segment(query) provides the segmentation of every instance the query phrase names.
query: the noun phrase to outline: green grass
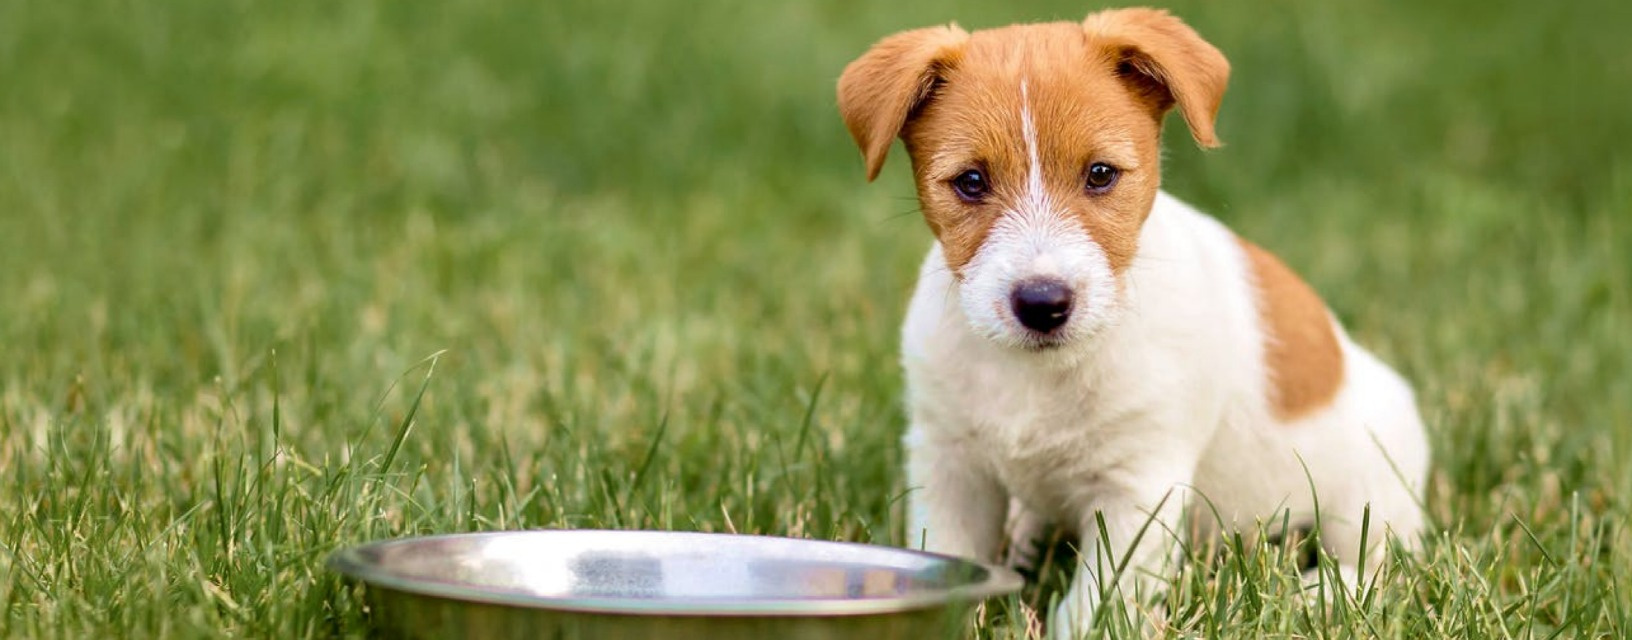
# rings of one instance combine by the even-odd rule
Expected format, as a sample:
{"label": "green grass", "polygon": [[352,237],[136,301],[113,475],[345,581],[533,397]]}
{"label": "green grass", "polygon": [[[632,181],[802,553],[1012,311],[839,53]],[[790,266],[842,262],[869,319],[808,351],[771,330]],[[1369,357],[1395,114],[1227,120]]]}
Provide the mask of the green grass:
{"label": "green grass", "polygon": [[[320,567],[335,547],[384,536],[524,527],[635,527],[747,532],[900,543],[898,323],[927,238],[900,157],[870,186],[835,112],[832,86],[842,65],[886,32],[954,20],[970,28],[1084,15],[1078,2],[842,1],[465,2],[175,0],[163,3],[14,0],[0,4],[0,520],[0,634],[37,637],[336,636],[364,629],[358,595]],[[1422,555],[1394,563],[1368,599],[1301,599],[1284,554],[1232,548],[1178,577],[1165,608],[1171,634],[1215,637],[1624,637],[1632,632],[1632,366],[1632,77],[1624,0],[1494,6],[1469,1],[1345,3],[1270,1],[1256,6],[1185,0],[1171,6],[1223,49],[1236,66],[1215,152],[1196,152],[1173,121],[1166,186],[1282,256],[1319,288],[1353,333],[1416,381],[1436,452],[1428,505],[1435,528]],[[981,637],[1024,638],[1024,604],[1049,597],[1035,589],[982,615]]]}

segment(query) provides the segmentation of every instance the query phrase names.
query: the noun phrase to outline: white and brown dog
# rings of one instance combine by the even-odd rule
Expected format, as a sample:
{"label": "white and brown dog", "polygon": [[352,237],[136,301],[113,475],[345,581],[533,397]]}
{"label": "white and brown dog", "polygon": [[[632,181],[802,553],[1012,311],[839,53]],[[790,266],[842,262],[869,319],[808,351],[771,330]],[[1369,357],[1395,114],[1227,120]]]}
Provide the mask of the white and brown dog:
{"label": "white and brown dog", "polygon": [[1120,9],[1093,13],[1082,22],[1021,25],[969,33],[951,25],[890,35],[846,68],[837,86],[841,113],[874,179],[895,137],[904,139],[924,216],[935,236],[903,327],[903,360],[908,382],[909,540],[930,550],[996,562],[1007,541],[1023,548],[1044,525],[1062,526],[1077,535],[1083,562],[1051,625],[1058,637],[1080,633],[1107,594],[1151,593],[1177,558],[1179,531],[1255,531],[1258,523],[1318,524],[1323,547],[1342,563],[1376,565],[1383,528],[1412,545],[1422,524],[1419,500],[1430,456],[1411,388],[1394,371],[1351,341],[1315,293],[1277,258],[1159,189],[1162,116],[1176,105],[1200,146],[1217,146],[1213,123],[1230,73],[1225,57],[1178,19],[1158,9]]}

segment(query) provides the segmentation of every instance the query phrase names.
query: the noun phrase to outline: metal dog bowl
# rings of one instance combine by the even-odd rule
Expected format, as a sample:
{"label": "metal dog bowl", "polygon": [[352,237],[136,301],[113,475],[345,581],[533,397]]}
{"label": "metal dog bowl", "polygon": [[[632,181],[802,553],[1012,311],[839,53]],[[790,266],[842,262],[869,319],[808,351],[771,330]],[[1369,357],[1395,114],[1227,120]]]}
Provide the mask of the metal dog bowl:
{"label": "metal dog bowl", "polygon": [[342,550],[329,557],[329,568],[365,584],[372,624],[381,635],[400,638],[703,639],[713,640],[920,639],[953,637],[966,627],[969,609],[980,600],[1017,591],[1023,580],[1011,571],[945,556],[872,545],[741,535],[640,531],[547,530],[454,535],[392,540]]}

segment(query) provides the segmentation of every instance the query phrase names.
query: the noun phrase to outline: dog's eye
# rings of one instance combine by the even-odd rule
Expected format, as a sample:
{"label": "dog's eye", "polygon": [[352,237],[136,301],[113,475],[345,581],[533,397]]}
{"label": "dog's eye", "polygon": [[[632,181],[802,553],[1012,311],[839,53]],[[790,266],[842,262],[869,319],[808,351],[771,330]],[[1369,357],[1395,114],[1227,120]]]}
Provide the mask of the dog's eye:
{"label": "dog's eye", "polygon": [[951,182],[953,189],[961,199],[967,202],[978,202],[986,196],[989,190],[989,184],[981,171],[972,169],[964,172],[955,177]]}
{"label": "dog's eye", "polygon": [[1116,182],[1120,174],[1120,170],[1107,164],[1095,162],[1086,171],[1085,184],[1086,190],[1091,193],[1103,193],[1109,190]]}

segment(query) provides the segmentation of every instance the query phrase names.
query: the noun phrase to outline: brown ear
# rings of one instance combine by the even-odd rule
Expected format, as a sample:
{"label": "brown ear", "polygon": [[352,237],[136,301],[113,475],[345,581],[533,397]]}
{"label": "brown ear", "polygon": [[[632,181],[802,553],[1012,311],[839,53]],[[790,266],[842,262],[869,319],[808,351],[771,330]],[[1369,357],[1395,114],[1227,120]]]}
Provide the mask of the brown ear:
{"label": "brown ear", "polygon": [[1130,8],[1096,12],[1087,16],[1082,25],[1090,41],[1110,54],[1119,74],[1134,84],[1135,88],[1153,98],[1158,118],[1176,103],[1198,145],[1205,147],[1217,147],[1220,143],[1214,131],[1215,120],[1229,77],[1229,63],[1220,51],[1204,40],[1191,28],[1165,11],[1145,8]]}
{"label": "brown ear", "polygon": [[838,82],[838,105],[846,125],[864,157],[868,181],[876,178],[893,141],[900,133],[911,113],[930,95],[941,72],[954,63],[969,34],[954,25],[901,32],[885,38],[847,66]]}

